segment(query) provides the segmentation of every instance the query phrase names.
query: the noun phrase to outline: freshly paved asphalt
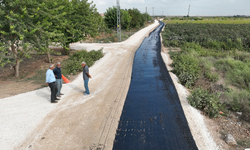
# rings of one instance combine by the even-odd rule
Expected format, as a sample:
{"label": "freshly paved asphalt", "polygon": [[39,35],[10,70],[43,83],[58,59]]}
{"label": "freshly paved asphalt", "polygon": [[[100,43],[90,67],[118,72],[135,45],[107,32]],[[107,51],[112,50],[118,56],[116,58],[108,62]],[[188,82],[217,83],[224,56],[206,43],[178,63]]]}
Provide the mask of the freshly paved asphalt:
{"label": "freshly paved asphalt", "polygon": [[151,33],[149,37],[145,38],[142,44],[136,53],[134,60],[132,75],[132,78],[128,94],[124,105],[113,147],[113,150],[196,150],[198,149],[189,128],[188,124],[181,106],[179,98],[175,87],[161,56],[161,50],[160,33],[164,25],[161,21],[159,26]]}

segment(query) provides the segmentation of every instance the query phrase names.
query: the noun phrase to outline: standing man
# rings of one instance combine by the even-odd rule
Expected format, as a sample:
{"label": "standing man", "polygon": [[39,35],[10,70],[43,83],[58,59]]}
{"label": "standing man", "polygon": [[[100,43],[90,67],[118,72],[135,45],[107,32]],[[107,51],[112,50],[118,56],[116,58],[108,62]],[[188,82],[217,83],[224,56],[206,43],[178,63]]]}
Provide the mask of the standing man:
{"label": "standing man", "polygon": [[61,100],[56,97],[57,90],[58,92],[56,85],[55,81],[56,81],[55,75],[54,74],[52,70],[53,70],[54,66],[54,64],[51,64],[49,67],[49,68],[46,73],[46,82],[47,86],[49,86],[51,90],[51,103],[57,103],[56,99],[57,100]]}
{"label": "standing man", "polygon": [[58,91],[56,95],[58,96],[56,97],[62,97],[59,95],[63,95],[61,92],[62,85],[62,81],[61,66],[59,61],[56,66],[53,70],[54,74],[56,78],[56,84]]}
{"label": "standing man", "polygon": [[82,62],[83,72],[84,86],[86,91],[84,92],[85,94],[83,95],[87,95],[90,94],[88,86],[89,78],[91,78],[91,76],[90,76],[88,67],[85,62]]}

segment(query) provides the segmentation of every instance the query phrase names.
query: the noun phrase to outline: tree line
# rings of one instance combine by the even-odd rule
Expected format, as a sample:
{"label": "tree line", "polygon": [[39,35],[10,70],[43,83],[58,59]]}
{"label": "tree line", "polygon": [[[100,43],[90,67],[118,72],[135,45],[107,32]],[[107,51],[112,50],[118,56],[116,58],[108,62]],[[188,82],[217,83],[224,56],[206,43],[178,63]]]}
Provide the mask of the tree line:
{"label": "tree line", "polygon": [[[72,43],[85,40],[89,36],[94,37],[108,28],[112,29],[116,27],[117,22],[116,15],[116,9],[115,7],[107,9],[104,20],[102,17],[97,11],[96,7],[92,2],[88,2],[88,0],[43,0],[0,0],[0,65],[3,66],[8,63],[12,64],[15,72],[15,77],[19,77],[19,68],[21,61],[25,58],[32,58],[32,53],[43,54],[48,54],[48,62],[51,62],[50,55],[53,51],[48,47],[54,43],[59,43],[64,49],[64,54],[69,54],[69,44]],[[140,11],[136,9],[131,9],[127,10],[121,10],[122,29],[139,28],[145,24],[146,19],[149,20],[151,19],[149,15],[140,13]],[[13,57],[6,57],[10,54]]]}
{"label": "tree line", "polygon": [[[149,14],[145,13],[141,13],[138,9],[134,8],[132,9],[122,9],[120,10],[121,16],[121,28],[125,30],[128,30],[132,28],[136,28],[138,29],[144,26],[146,22],[147,21],[152,20],[151,16]],[[114,30],[117,26],[117,8],[115,7],[109,7],[104,14],[105,16],[104,21],[108,28],[114,28]]]}

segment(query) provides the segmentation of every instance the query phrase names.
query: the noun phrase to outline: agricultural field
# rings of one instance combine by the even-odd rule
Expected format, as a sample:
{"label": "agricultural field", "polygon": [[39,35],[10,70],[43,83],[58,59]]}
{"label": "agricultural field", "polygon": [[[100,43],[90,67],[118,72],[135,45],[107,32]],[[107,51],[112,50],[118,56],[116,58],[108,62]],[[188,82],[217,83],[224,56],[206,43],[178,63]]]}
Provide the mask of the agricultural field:
{"label": "agricultural field", "polygon": [[166,27],[165,27],[163,35],[167,40],[164,41],[166,46],[178,47],[182,45],[186,42],[194,42],[199,43],[202,47],[220,50],[232,50],[234,49],[250,51],[250,21],[249,24],[215,24],[185,23],[172,24],[167,23]]}
{"label": "agricultural field", "polygon": [[[249,125],[250,121],[250,40],[250,21],[246,19],[239,20],[215,20],[211,19],[209,20],[186,21],[182,20],[167,20],[164,31],[162,33],[164,46],[169,48],[172,61],[173,71],[178,77],[181,83],[191,90],[191,94],[188,98],[189,102],[192,106],[202,110],[205,114],[211,118],[227,117],[226,121],[232,119],[231,116],[237,116],[236,122],[245,122],[246,128],[246,132],[237,129],[234,134],[240,146],[245,147],[250,146],[250,142],[241,142],[250,140],[246,137],[249,137],[250,129]],[[227,130],[221,127],[221,134],[231,130]],[[176,47],[180,48],[182,51],[175,51]],[[234,21],[238,23],[233,24]],[[216,121],[223,120],[224,119],[220,119]],[[242,113],[242,115],[236,115]],[[232,127],[233,129],[237,127]]]}
{"label": "agricultural field", "polygon": [[166,24],[174,24],[178,23],[180,24],[184,23],[199,24],[250,24],[250,18],[230,18],[232,19],[228,18],[197,18],[197,17],[190,20],[190,19],[187,20],[186,18],[180,19],[181,18],[177,19],[167,20]]}

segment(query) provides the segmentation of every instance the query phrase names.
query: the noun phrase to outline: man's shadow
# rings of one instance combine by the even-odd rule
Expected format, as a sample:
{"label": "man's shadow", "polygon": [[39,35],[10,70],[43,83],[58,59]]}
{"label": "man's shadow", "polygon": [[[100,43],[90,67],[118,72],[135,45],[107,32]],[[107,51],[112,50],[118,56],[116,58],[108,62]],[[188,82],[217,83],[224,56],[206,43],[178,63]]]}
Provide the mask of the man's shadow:
{"label": "man's shadow", "polygon": [[68,84],[69,87],[78,92],[83,92],[84,90],[83,86],[82,88],[78,86],[72,84]]}
{"label": "man's shadow", "polygon": [[49,87],[45,87],[43,88],[42,88],[38,90],[35,91],[37,92],[35,92],[38,97],[42,97],[44,101],[45,100],[46,100],[50,102],[51,102],[51,91]]}

